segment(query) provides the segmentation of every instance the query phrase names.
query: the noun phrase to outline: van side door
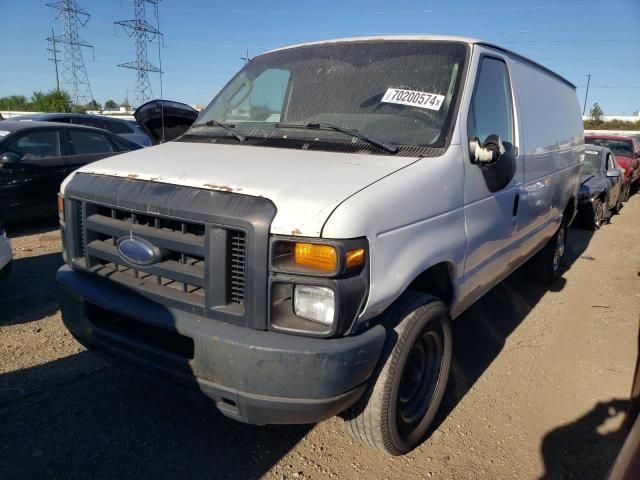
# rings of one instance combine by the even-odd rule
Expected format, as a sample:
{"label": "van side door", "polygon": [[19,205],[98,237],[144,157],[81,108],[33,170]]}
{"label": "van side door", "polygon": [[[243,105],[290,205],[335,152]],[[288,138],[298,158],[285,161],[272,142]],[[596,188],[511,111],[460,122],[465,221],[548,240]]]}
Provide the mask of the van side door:
{"label": "van side door", "polygon": [[511,262],[515,268],[533,255],[549,241],[558,230],[564,211],[571,199],[576,197],[580,181],[579,164],[584,155],[584,137],[581,110],[573,87],[542,68],[524,61],[514,60],[510,66],[522,129],[520,153],[523,159],[524,171],[518,218],[514,234]]}
{"label": "van side door", "polygon": [[[509,70],[506,59],[499,54],[482,50],[478,56],[474,87],[467,114],[466,143],[469,149],[465,164],[464,195],[464,212],[467,241],[464,290],[465,302],[472,302],[501,280],[507,274],[511,250],[511,239],[518,211],[522,168],[518,153],[518,130]],[[482,146],[492,139],[498,137],[506,152],[495,161],[481,162],[474,156],[472,149],[475,144]]]}

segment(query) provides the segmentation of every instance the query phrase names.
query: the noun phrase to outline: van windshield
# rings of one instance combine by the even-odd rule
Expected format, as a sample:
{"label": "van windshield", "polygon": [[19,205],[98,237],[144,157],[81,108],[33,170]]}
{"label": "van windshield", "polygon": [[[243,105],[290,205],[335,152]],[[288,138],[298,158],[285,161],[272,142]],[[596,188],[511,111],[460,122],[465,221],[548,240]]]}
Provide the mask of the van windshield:
{"label": "van windshield", "polygon": [[[201,114],[189,134],[229,135],[215,122],[231,125],[235,132],[246,137],[256,136],[283,139],[315,139],[349,143],[357,140],[344,131],[316,127],[323,124],[356,131],[372,140],[385,144],[436,147],[444,146],[450,129],[467,57],[467,46],[456,42],[388,40],[321,44],[281,50],[259,56],[249,62],[221,91]],[[292,128],[310,125],[316,128]]]}

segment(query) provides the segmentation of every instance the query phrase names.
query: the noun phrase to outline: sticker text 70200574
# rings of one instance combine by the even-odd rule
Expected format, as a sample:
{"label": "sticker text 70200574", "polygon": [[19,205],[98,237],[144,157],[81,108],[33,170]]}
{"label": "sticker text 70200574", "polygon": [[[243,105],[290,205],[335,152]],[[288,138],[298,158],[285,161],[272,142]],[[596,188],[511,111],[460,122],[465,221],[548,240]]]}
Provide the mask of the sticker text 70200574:
{"label": "sticker text 70200574", "polygon": [[429,109],[438,111],[443,103],[445,96],[436,94],[418,91],[400,89],[392,88],[388,88],[381,101],[385,103],[392,103]]}

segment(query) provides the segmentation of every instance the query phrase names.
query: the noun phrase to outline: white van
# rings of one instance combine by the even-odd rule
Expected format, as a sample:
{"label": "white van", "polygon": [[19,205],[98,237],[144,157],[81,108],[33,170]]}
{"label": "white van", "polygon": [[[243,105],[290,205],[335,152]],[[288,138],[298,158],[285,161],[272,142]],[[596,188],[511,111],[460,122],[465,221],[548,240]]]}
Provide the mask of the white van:
{"label": "white van", "polygon": [[451,365],[452,343],[450,321],[527,260],[535,277],[551,282],[560,274],[568,227],[574,216],[584,147],[582,122],[574,85],[553,72],[504,48],[463,37],[396,36],[344,39],[283,48],[256,57],[234,76],[184,134],[174,141],[100,161],[80,169],[62,184],[62,224],[66,264],[57,273],[63,321],[78,340],[105,356],[204,392],[226,416],[254,424],[317,422],[342,412],[356,438],[392,455],[407,452],[422,440],[442,400]]}

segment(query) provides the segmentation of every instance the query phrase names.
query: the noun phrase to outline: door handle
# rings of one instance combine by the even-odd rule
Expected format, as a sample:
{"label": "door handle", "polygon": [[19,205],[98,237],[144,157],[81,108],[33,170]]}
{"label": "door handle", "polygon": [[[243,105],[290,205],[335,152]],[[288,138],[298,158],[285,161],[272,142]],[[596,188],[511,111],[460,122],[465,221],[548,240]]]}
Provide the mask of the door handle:
{"label": "door handle", "polygon": [[520,194],[518,193],[517,192],[514,198],[513,211],[512,213],[514,218],[517,215],[519,206]]}

